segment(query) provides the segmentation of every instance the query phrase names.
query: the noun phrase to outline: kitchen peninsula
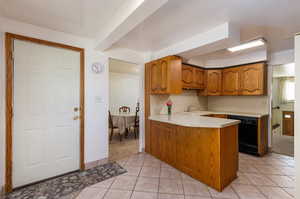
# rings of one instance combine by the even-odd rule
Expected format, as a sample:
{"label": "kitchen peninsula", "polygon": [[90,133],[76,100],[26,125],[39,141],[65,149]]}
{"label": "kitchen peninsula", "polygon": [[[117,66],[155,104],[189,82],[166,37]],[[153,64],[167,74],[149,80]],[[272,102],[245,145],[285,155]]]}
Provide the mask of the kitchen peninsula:
{"label": "kitchen peninsula", "polygon": [[184,114],[175,114],[171,116],[165,115],[158,115],[149,117],[151,129],[150,128],[151,136],[151,154],[156,157],[165,162],[198,180],[214,188],[220,192],[237,177],[238,163],[238,120],[234,120],[195,115],[186,113]]}

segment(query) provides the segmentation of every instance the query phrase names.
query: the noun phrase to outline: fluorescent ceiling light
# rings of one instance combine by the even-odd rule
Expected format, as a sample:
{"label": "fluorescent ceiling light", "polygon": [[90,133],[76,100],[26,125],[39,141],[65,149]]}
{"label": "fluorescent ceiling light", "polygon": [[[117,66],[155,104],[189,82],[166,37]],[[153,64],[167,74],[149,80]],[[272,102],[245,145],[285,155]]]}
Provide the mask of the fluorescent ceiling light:
{"label": "fluorescent ceiling light", "polygon": [[257,39],[259,40],[255,40],[239,45],[234,47],[228,48],[229,51],[234,52],[247,49],[255,47],[261,46],[265,44],[265,41],[262,39]]}

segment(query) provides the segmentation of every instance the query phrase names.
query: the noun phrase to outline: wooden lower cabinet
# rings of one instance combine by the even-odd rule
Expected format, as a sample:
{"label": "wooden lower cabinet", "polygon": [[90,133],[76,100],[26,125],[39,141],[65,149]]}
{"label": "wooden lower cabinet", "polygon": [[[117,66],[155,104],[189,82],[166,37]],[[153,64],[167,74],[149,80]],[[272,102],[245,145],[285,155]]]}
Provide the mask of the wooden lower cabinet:
{"label": "wooden lower cabinet", "polygon": [[175,163],[175,158],[173,154],[177,153],[176,152],[176,149],[174,145],[176,137],[176,133],[174,131],[174,127],[173,129],[171,125],[162,125],[159,123],[151,122],[151,154],[160,159],[172,165],[176,164]]}
{"label": "wooden lower cabinet", "polygon": [[206,184],[219,191],[221,191],[237,177],[238,163],[238,127],[235,125],[219,129],[220,128],[193,128],[174,125],[153,121],[151,121],[151,154],[194,178]]}

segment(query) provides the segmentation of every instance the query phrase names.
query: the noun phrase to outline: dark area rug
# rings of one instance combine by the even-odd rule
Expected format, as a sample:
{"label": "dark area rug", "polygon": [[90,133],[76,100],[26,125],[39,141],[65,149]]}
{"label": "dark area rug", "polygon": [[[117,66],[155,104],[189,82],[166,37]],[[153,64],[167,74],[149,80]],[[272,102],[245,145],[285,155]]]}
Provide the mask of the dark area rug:
{"label": "dark area rug", "polygon": [[5,199],[53,199],[72,198],[82,190],[87,187],[108,179],[122,174],[128,172],[118,164],[114,162],[113,163],[109,163],[92,168],[85,171],[80,172],[80,171],[68,174],[52,179],[18,189],[9,194],[5,196]]}

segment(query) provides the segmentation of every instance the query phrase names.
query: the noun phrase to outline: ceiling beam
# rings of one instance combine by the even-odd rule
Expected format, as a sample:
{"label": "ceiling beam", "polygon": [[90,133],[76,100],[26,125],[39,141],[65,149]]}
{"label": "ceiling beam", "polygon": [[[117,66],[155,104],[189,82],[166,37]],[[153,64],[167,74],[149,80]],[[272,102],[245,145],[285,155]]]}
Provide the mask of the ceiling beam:
{"label": "ceiling beam", "polygon": [[187,59],[204,54],[229,47],[236,44],[240,42],[240,32],[239,27],[233,25],[227,22],[218,26],[217,26],[206,32],[198,34],[192,37],[171,45],[165,48],[152,53],[152,59],[157,59],[165,56],[172,55],[179,55]]}
{"label": "ceiling beam", "polygon": [[102,51],[106,50],[111,47],[111,46],[122,38],[128,33],[141,23],[166,3],[169,1],[167,0],[126,0],[124,4],[119,8],[121,9],[116,10],[116,13],[108,23],[103,27],[101,29],[96,40],[96,44],[95,48]]}

